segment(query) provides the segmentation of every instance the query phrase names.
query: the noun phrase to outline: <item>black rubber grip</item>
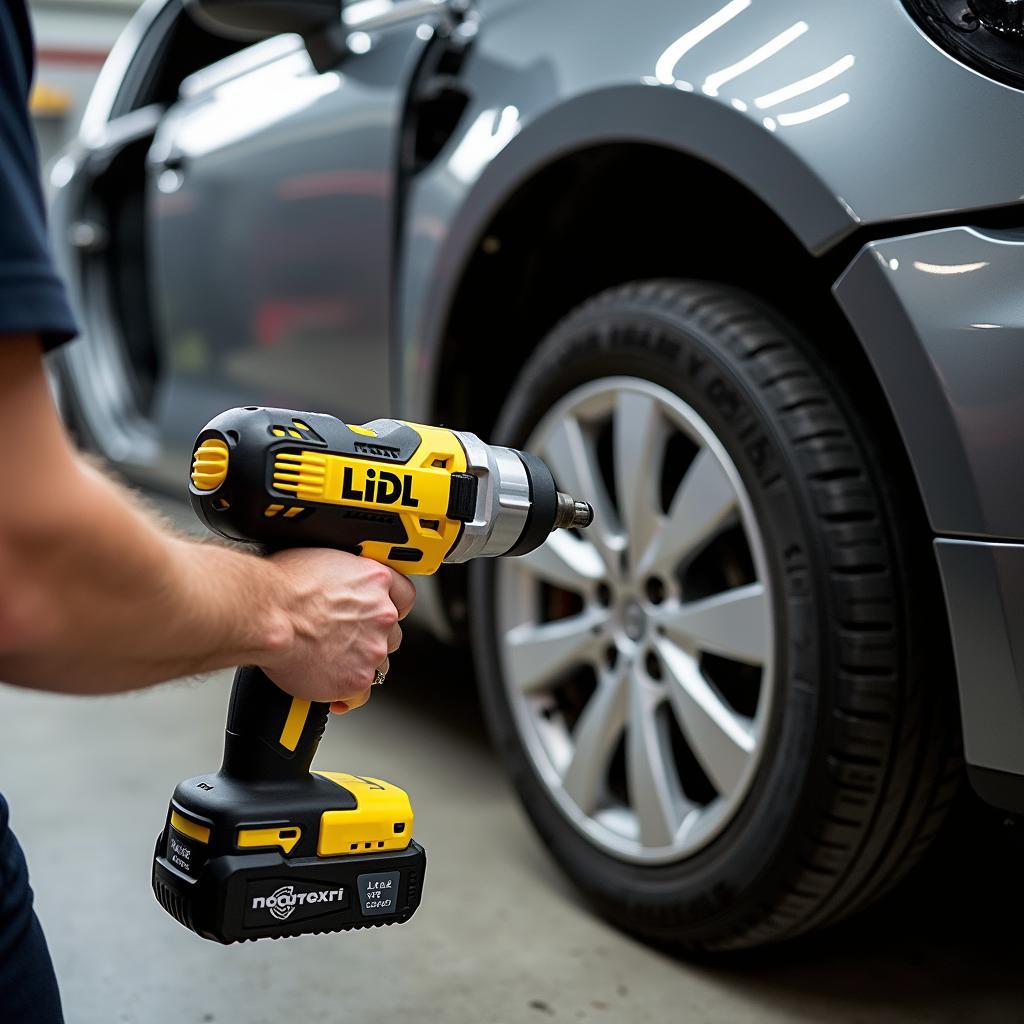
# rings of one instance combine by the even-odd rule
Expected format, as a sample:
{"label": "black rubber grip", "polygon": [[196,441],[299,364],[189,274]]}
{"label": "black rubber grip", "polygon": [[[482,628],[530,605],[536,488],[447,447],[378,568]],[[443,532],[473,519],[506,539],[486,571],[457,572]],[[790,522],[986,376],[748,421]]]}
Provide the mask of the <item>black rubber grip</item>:
{"label": "black rubber grip", "polygon": [[275,782],[308,779],[310,765],[318,747],[330,710],[328,703],[302,702],[296,703],[257,667],[243,666],[236,669],[228,711],[222,772],[236,779],[257,782]]}
{"label": "black rubber grip", "polygon": [[529,453],[515,450],[526,470],[530,491],[530,508],[521,534],[517,541],[505,554],[513,556],[527,554],[543,544],[549,535],[554,525],[557,508],[557,489],[550,471],[545,463]]}

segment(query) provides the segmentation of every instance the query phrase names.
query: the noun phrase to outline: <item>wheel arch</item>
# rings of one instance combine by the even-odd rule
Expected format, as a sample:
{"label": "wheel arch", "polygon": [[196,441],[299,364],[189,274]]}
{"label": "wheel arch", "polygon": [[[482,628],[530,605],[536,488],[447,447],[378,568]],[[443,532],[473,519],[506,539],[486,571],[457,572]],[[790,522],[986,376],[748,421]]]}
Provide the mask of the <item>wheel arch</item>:
{"label": "wheel arch", "polygon": [[[449,251],[438,263],[452,269],[447,288],[435,281],[431,290],[436,328],[419,334],[430,356],[420,385],[426,393],[412,404],[415,413],[473,429],[487,437],[505,393],[544,334],[581,302],[605,288],[648,277],[713,279],[745,289],[778,309],[813,338],[820,337],[819,355],[845,373],[854,372],[888,412],[888,402],[861,344],[830,288],[839,268],[826,252],[818,255],[765,198],[713,161],[649,139],[595,138],[537,163],[484,204],[479,192],[492,192],[485,175],[464,205],[447,243],[449,250],[464,238],[457,257]],[[486,345],[487,374],[480,373],[481,359],[472,355]],[[472,231],[464,223],[474,207],[482,207],[483,215],[472,218]]]}
{"label": "wheel arch", "polygon": [[[449,252],[442,263],[454,269],[451,288],[433,289],[439,308],[436,331],[418,335],[436,338],[421,386],[429,390],[417,414],[489,435],[508,390],[542,337],[580,302],[608,287],[650,277],[697,278],[721,281],[747,290],[778,310],[815,342],[816,356],[851,386],[877,414],[898,475],[912,491],[922,525],[927,523],[909,460],[886,396],[861,343],[830,289],[841,267],[826,249],[820,252],[767,200],[720,164],[659,140],[613,137],[588,141],[532,165],[528,171],[484,202],[480,189],[490,190],[487,168],[448,239]],[[450,572],[442,583],[455,626],[465,619],[463,575]],[[805,167],[803,182],[812,193],[822,185]],[[841,230],[836,219],[835,242],[854,229],[852,220]],[[467,228],[466,207],[483,211]],[[458,257],[449,251],[459,237],[464,240]],[[802,181],[792,180],[788,190],[799,195]]]}
{"label": "wheel arch", "polygon": [[[547,228],[557,201],[552,189],[567,168],[591,169],[610,153],[648,156],[616,185],[606,174],[600,199],[618,197],[617,213],[635,197],[656,191],[645,186],[634,192],[648,167],[673,165],[678,177],[659,180],[658,202],[665,202],[678,189],[675,225],[659,217],[659,249],[665,253],[679,241],[668,233],[683,220],[702,219],[704,247],[712,233],[724,244],[743,244],[743,219],[722,197],[726,192],[743,200],[745,208],[772,222],[772,232],[809,266],[857,229],[858,221],[842,197],[835,195],[798,150],[722,101],[665,87],[633,84],[596,88],[522,120],[516,107],[480,112],[476,120],[486,123],[486,114],[506,115],[516,124],[511,138],[492,155],[472,157],[478,162],[446,222],[443,240],[431,257],[418,300],[407,288],[403,301],[410,318],[403,332],[414,353],[398,386],[399,404],[414,415],[427,416],[439,409],[438,395],[450,382],[446,361],[459,319],[473,303],[472,291],[482,265],[488,262],[487,242],[510,216],[519,210],[526,219],[517,225],[525,234],[539,223]],[[448,169],[479,126],[468,116],[448,148]],[[445,170],[439,188],[452,189],[451,170]],[[571,208],[579,210],[580,195],[574,193]],[[709,188],[710,200],[694,191]],[[615,285],[629,277],[609,279]]]}

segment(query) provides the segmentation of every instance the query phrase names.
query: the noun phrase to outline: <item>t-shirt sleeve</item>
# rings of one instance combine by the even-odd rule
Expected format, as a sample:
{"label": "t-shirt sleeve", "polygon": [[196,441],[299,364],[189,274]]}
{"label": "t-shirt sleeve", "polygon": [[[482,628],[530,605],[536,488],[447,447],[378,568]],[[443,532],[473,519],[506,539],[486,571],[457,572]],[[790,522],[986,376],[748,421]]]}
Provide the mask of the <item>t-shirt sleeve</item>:
{"label": "t-shirt sleeve", "polygon": [[31,71],[11,6],[0,2],[0,335],[38,333],[46,349],[76,336],[76,327],[63,284],[56,273],[48,241],[36,146],[27,106]]}

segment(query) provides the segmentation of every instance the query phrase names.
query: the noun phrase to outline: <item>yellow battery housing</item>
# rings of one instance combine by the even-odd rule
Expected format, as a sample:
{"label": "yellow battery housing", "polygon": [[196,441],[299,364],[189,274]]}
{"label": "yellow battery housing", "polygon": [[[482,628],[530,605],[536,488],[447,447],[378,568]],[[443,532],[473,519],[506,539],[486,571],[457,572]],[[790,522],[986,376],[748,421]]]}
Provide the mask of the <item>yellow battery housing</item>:
{"label": "yellow battery housing", "polygon": [[344,773],[318,772],[314,773],[347,789],[356,799],[357,807],[351,810],[329,810],[322,813],[317,848],[318,856],[325,857],[381,850],[402,850],[408,846],[412,837],[414,816],[408,794],[400,788],[382,780]]}

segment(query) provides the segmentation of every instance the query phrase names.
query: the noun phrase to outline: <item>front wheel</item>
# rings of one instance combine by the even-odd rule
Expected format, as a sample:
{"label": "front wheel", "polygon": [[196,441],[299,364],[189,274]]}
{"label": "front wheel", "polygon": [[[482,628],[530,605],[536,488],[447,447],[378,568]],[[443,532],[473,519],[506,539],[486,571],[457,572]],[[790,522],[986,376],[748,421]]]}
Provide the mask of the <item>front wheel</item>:
{"label": "front wheel", "polygon": [[691,282],[650,282],[607,291],[567,318],[530,358],[501,415],[495,440],[534,452],[548,462],[561,488],[595,504],[595,523],[584,533],[560,532],[528,557],[474,563],[471,572],[474,646],[488,721],[527,811],[558,862],[608,917],[637,934],[705,949],[739,948],[781,939],[836,920],[879,895],[918,859],[940,822],[958,779],[946,695],[920,636],[926,601],[911,602],[912,574],[924,572],[896,537],[903,511],[868,454],[873,430],[852,411],[857,402],[813,360],[798,332],[751,297],[727,287]]}

